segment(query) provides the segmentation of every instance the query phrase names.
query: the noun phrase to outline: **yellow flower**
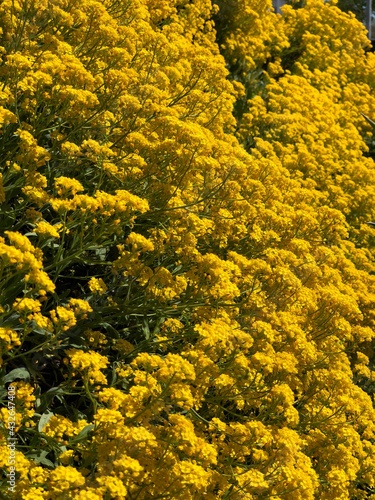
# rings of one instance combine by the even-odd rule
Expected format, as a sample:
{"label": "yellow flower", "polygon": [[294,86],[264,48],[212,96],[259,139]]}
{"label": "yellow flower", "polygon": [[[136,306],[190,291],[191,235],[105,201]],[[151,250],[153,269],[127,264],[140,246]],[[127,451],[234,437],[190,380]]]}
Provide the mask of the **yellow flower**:
{"label": "yellow flower", "polygon": [[78,435],[83,428],[87,425],[87,420],[80,420],[77,422],[72,422],[67,418],[60,415],[53,415],[45,426],[42,430],[44,434],[55,438],[59,440],[65,440],[68,438]]}
{"label": "yellow flower", "polygon": [[182,486],[187,488],[194,492],[201,491],[205,489],[208,485],[210,478],[211,474],[202,467],[192,462],[186,461],[182,461],[175,465],[173,472],[178,481]]}
{"label": "yellow flower", "polygon": [[88,313],[93,311],[92,307],[90,305],[87,301],[80,299],[78,299],[70,298],[68,304],[67,308],[73,311],[75,316],[78,317],[82,317],[80,318],[86,319]]}
{"label": "yellow flower", "polygon": [[23,498],[26,500],[44,500],[45,498],[45,491],[43,488],[37,487],[30,487],[27,492],[23,494]]}
{"label": "yellow flower", "polygon": [[0,327],[0,342],[1,350],[4,351],[8,351],[12,349],[13,347],[22,345],[19,337],[17,333],[11,329],[2,327]]}
{"label": "yellow flower", "polygon": [[35,313],[39,313],[41,309],[41,303],[37,300],[25,297],[23,299],[19,298],[13,303],[13,307],[17,312],[22,313],[29,313],[31,312]]}
{"label": "yellow flower", "polygon": [[96,291],[99,295],[103,295],[107,290],[107,288],[103,280],[104,279],[92,277],[89,281],[88,285],[91,292],[96,293]]}
{"label": "yellow flower", "polygon": [[74,468],[70,466],[59,466],[52,471],[49,477],[49,484],[51,488],[54,493],[62,493],[73,490],[76,488],[82,487],[85,483],[84,477]]}
{"label": "yellow flower", "polygon": [[121,479],[115,477],[109,476],[98,477],[97,480],[98,483],[103,486],[104,492],[108,492],[112,498],[126,498],[127,490]]}
{"label": "yellow flower", "polygon": [[154,246],[153,243],[143,236],[139,234],[133,232],[126,238],[126,243],[132,246],[132,251],[145,252],[150,252],[154,250]]}
{"label": "yellow flower", "polygon": [[0,106],[0,129],[9,124],[10,123],[17,123],[17,118],[15,114],[1,106]]}
{"label": "yellow flower", "polygon": [[74,157],[80,155],[81,150],[79,146],[77,144],[67,141],[65,141],[61,146],[61,150],[66,154],[71,157]]}
{"label": "yellow flower", "polygon": [[30,282],[36,286],[39,295],[44,295],[48,292],[54,291],[55,286],[46,273],[42,270],[43,266],[42,258],[43,254],[39,248],[35,248],[28,239],[27,237],[17,232],[5,231],[5,233],[9,238],[11,245],[6,245],[4,239],[0,237],[0,255],[9,265],[15,265],[17,270],[22,270],[27,272],[24,278],[26,282]]}
{"label": "yellow flower", "polygon": [[62,325],[63,332],[67,330],[75,325],[77,321],[74,312],[67,308],[62,306],[57,306],[55,310],[50,311],[50,313],[52,320],[55,325]]}
{"label": "yellow flower", "polygon": [[61,229],[62,225],[63,224],[59,224],[54,226],[45,221],[41,221],[36,224],[36,225],[34,229],[35,232],[39,235],[56,238],[60,237],[58,230]]}
{"label": "yellow flower", "polygon": [[76,493],[75,494],[75,499],[80,500],[102,500],[103,496],[103,488],[100,489],[96,488],[88,488],[86,489],[81,489]]}
{"label": "yellow flower", "polygon": [[81,183],[75,179],[62,176],[55,178],[54,184],[57,194],[60,196],[74,195],[78,192],[85,191]]}
{"label": "yellow flower", "polygon": [[85,379],[88,379],[91,384],[98,383],[106,383],[106,379],[100,370],[106,368],[109,362],[107,358],[93,351],[84,352],[74,348],[66,351],[66,355],[68,356],[68,361],[74,370],[80,372]]}

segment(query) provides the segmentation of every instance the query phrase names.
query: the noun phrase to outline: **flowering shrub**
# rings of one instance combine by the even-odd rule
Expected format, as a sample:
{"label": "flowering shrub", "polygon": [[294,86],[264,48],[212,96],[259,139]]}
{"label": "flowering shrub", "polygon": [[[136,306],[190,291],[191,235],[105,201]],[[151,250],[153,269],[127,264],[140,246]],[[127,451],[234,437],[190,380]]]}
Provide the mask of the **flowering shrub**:
{"label": "flowering shrub", "polygon": [[375,115],[375,60],[362,25],[350,14],[340,12],[334,1],[312,0],[283,7],[283,16],[273,12],[270,0],[104,0],[3,0],[0,6],[0,81],[0,163],[0,366],[3,383],[14,391],[15,429],[17,439],[15,487],[9,490],[8,435],[9,409],[5,390],[0,414],[2,493],[23,500],[192,499],[375,499],[374,329],[375,325],[375,232],[364,222],[375,219],[375,196],[372,119]]}

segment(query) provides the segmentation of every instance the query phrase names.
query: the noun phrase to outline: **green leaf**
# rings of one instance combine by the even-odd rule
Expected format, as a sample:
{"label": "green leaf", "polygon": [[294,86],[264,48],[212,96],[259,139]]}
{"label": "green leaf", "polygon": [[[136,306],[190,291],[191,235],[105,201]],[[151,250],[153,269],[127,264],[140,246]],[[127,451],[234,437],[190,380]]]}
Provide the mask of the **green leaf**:
{"label": "green leaf", "polygon": [[360,113],[370,125],[372,125],[375,129],[375,122],[369,118],[369,117],[362,113]]}
{"label": "green leaf", "polygon": [[44,428],[47,424],[48,422],[54,414],[55,413],[51,412],[48,411],[42,415],[39,421],[38,426],[38,431],[41,432],[42,432]]}
{"label": "green leaf", "polygon": [[100,326],[106,329],[107,333],[117,339],[120,338],[119,332],[110,324],[106,322],[102,322],[97,325]]}
{"label": "green leaf", "polygon": [[51,461],[48,459],[44,457],[37,457],[37,458],[33,460],[38,463],[41,463],[48,466],[52,468],[55,468],[55,464]]}
{"label": "green leaf", "polygon": [[74,438],[69,441],[70,444],[79,443],[77,442],[83,441],[92,430],[95,427],[94,424],[90,424],[86,426],[85,426],[79,434]]}
{"label": "green leaf", "polygon": [[23,367],[21,368],[17,368],[13,370],[3,377],[3,383],[6,383],[11,382],[18,378],[18,379],[22,379],[29,380],[30,378],[30,374],[27,370],[27,369]]}
{"label": "green leaf", "polygon": [[55,464],[45,457],[48,455],[49,451],[42,450],[39,454],[33,454],[28,456],[28,458],[31,458],[35,463],[39,463],[49,466],[47,467],[55,468]]}

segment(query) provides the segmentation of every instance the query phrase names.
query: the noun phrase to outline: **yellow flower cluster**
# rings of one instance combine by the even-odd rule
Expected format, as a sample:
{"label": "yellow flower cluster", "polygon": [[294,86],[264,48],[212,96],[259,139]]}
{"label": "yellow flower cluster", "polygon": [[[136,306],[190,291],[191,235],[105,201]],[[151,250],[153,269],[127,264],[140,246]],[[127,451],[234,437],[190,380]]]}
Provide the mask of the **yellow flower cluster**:
{"label": "yellow flower cluster", "polygon": [[35,395],[33,394],[34,390],[31,384],[26,382],[20,381],[18,382],[14,382],[13,385],[15,388],[15,407],[17,408],[17,412],[21,414],[22,418],[26,425],[31,424],[30,420],[34,414],[34,407],[36,399]]}
{"label": "yellow flower cluster", "polygon": [[10,241],[10,245],[6,244],[4,238],[0,237],[0,254],[8,279],[14,279],[18,273],[26,283],[30,283],[41,296],[46,295],[47,292],[53,292],[55,287],[48,275],[43,270],[43,261],[42,263],[43,253],[39,248],[35,248],[30,242],[28,238],[20,233],[11,231],[4,231]]}
{"label": "yellow flower cluster", "polygon": [[[33,500],[208,499],[364,500],[375,496],[375,349],[375,232],[366,222],[375,219],[375,60],[363,27],[352,14],[342,13],[334,0],[289,1],[280,15],[274,12],[271,0],[43,0],[3,0],[0,5],[0,150],[0,357],[5,383],[14,390],[15,426],[18,441],[15,498]],[[1,457],[5,456],[10,407],[1,409]],[[7,464],[2,457],[1,495],[8,495]]]}
{"label": "yellow flower cluster", "polygon": [[21,342],[17,332],[13,331],[12,329],[0,327],[0,339],[1,353],[6,352],[10,350],[15,346],[17,346],[21,345]]}
{"label": "yellow flower cluster", "polygon": [[100,294],[98,295],[103,295],[107,290],[107,288],[104,282],[101,278],[98,279],[94,277],[92,277],[89,281],[88,285],[91,292],[96,293]]}
{"label": "yellow flower cluster", "polygon": [[50,311],[50,315],[56,329],[62,329],[62,331],[67,331],[77,323],[77,319],[86,319],[88,314],[88,313],[92,312],[92,308],[86,300],[71,298],[66,306],[57,306],[56,309]]}
{"label": "yellow flower cluster", "polygon": [[69,366],[70,364],[73,369],[81,373],[84,379],[89,381],[90,384],[99,383],[106,384],[107,382],[106,378],[100,370],[106,368],[108,364],[107,358],[95,352],[84,352],[77,349],[70,349],[65,352],[67,353]]}
{"label": "yellow flower cluster", "polygon": [[49,420],[46,426],[42,429],[44,434],[46,435],[62,441],[70,437],[76,436],[88,424],[84,419],[74,423],[65,417],[54,415]]}

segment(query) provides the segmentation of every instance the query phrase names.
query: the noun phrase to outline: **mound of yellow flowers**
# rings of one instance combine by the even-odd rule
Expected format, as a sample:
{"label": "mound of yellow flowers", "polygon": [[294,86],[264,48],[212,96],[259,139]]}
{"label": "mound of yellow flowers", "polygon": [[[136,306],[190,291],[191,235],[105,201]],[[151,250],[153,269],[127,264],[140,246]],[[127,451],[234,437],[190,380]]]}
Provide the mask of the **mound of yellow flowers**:
{"label": "mound of yellow flowers", "polygon": [[[364,222],[375,219],[375,185],[374,176],[375,60],[364,28],[353,15],[341,12],[334,1],[308,0],[285,6],[282,15],[274,13],[271,0],[3,0],[0,5],[0,340],[2,391],[0,460],[2,496],[25,500],[192,499],[356,500],[375,498],[375,357],[375,230]],[[16,451],[11,455],[10,437]]]}

